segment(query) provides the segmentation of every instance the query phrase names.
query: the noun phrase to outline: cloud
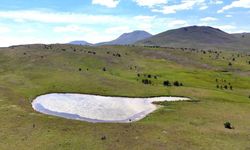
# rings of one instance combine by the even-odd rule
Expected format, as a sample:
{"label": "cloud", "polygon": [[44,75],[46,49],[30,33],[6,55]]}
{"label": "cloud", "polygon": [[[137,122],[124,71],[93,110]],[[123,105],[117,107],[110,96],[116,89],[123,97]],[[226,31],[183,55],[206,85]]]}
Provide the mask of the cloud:
{"label": "cloud", "polygon": [[24,33],[33,33],[38,31],[32,28],[27,28],[25,29],[20,30],[17,32]]}
{"label": "cloud", "polygon": [[225,17],[230,18],[233,16],[231,15],[225,15]]}
{"label": "cloud", "polygon": [[200,21],[205,22],[217,21],[219,19],[212,17],[204,17],[206,18],[201,18]]}
{"label": "cloud", "polygon": [[19,44],[36,43],[63,43],[68,42],[72,40],[86,40],[93,43],[112,40],[116,38],[124,32],[129,32],[133,30],[145,30],[152,33],[157,33],[162,30],[161,24],[165,21],[166,18],[159,18],[155,16],[148,16],[144,15],[134,16],[98,15],[94,15],[79,13],[57,12],[52,11],[30,10],[18,10],[14,11],[0,11],[0,18],[2,22],[6,22],[6,24],[0,23],[0,32],[5,32],[9,31],[7,27],[12,29],[14,32],[3,34],[0,35],[0,39],[5,39],[0,44],[0,46],[6,46]]}
{"label": "cloud", "polygon": [[107,28],[105,31],[106,34],[114,34],[115,33],[119,35],[122,33],[132,32],[133,30],[129,28],[131,27],[125,26],[118,26],[116,27]]}
{"label": "cloud", "polygon": [[204,10],[208,8],[208,7],[209,6],[206,5],[202,6],[198,9],[203,10]]}
{"label": "cloud", "polygon": [[92,4],[105,6],[109,8],[113,8],[117,7],[118,3],[119,5],[120,0],[92,0]]}
{"label": "cloud", "polygon": [[193,8],[193,7],[197,5],[197,6],[201,6],[201,9],[205,9],[207,8],[206,5],[205,0],[182,0],[181,3],[172,5],[164,5],[162,8],[158,9],[156,8],[151,10],[154,12],[160,12],[164,14],[170,14],[178,12],[176,11],[189,10]]}
{"label": "cloud", "polygon": [[[210,4],[211,5],[216,5],[223,4],[223,1],[221,0],[180,0],[179,2],[175,1],[167,0],[134,0],[139,6],[143,6],[148,7],[154,12],[159,12],[165,14],[171,14],[179,12],[177,11],[189,10],[193,9],[195,6],[199,8],[199,10],[204,10],[208,8]],[[170,3],[171,2],[173,3]]]}
{"label": "cloud", "polygon": [[116,23],[117,22],[122,22],[123,20],[121,17],[109,15],[93,15],[78,13],[57,12],[40,11],[34,10],[19,10],[17,11],[0,11],[0,19],[9,19],[15,21],[21,21],[22,19],[22,23],[29,21],[33,22],[52,23],[69,23],[88,24],[99,24],[100,22],[104,24]]}
{"label": "cloud", "polygon": [[68,25],[66,26],[58,26],[54,28],[54,32],[59,32],[57,33],[64,32],[80,32],[84,33],[89,32],[93,32],[93,30],[91,30],[91,29],[76,25]]}
{"label": "cloud", "polygon": [[224,6],[223,8],[218,11],[218,13],[222,13],[227,10],[234,8],[250,8],[250,1],[248,0],[236,0],[238,1],[234,1],[229,5]]}
{"label": "cloud", "polygon": [[215,27],[225,31],[231,32],[236,29],[237,29],[235,26],[231,25],[216,25],[218,26],[213,26]]}
{"label": "cloud", "polygon": [[223,4],[223,0],[210,0],[210,4],[217,4],[215,5]]}
{"label": "cloud", "polygon": [[170,28],[175,28],[179,27],[188,26],[188,23],[184,20],[174,20],[172,21],[171,21],[166,25]]}
{"label": "cloud", "polygon": [[3,26],[0,26],[0,33],[6,33],[11,31],[11,29],[7,27]]}
{"label": "cloud", "polygon": [[150,7],[150,8],[157,5],[166,4],[167,2],[167,0],[134,0],[139,6],[143,6]]}

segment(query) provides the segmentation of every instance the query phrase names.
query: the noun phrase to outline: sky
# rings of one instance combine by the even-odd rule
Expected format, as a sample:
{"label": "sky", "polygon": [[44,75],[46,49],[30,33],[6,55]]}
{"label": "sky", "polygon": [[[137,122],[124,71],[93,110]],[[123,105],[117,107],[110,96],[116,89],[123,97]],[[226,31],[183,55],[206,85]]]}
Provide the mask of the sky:
{"label": "sky", "polygon": [[55,43],[65,43],[76,40],[83,40],[94,43],[112,40],[124,33],[130,32],[136,30],[144,30],[152,34],[156,34],[164,31],[181,27],[194,25],[215,27],[230,33],[250,32],[250,0],[1,0],[0,7],[0,47],[6,46],[22,44],[42,43],[46,44]]}

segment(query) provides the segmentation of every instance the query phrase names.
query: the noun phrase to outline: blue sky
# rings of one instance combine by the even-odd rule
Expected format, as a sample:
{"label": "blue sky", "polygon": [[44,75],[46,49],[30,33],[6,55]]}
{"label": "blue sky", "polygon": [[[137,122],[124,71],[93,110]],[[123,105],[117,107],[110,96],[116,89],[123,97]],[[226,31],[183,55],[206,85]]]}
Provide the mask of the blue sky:
{"label": "blue sky", "polygon": [[66,43],[73,40],[85,40],[94,43],[111,40],[117,38],[121,33],[130,32],[134,30],[145,30],[153,34],[156,34],[171,29],[193,25],[203,25],[216,27],[231,33],[242,32],[250,32],[250,0],[229,0],[225,1],[221,0],[59,0],[9,0],[0,2],[0,46],[6,46],[19,44],[40,43]]}

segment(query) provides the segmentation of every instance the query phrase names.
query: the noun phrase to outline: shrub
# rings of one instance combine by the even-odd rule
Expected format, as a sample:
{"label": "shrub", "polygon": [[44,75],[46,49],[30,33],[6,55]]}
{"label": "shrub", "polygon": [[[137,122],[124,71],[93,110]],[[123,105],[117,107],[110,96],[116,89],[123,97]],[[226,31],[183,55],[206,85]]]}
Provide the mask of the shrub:
{"label": "shrub", "polygon": [[175,85],[173,86],[180,86],[180,83],[177,81],[176,80],[173,84]]}
{"label": "shrub", "polygon": [[106,136],[102,136],[101,139],[102,140],[106,140]]}
{"label": "shrub", "polygon": [[163,84],[165,86],[171,86],[171,83],[167,80],[168,81],[164,81]]}
{"label": "shrub", "polygon": [[142,83],[147,84],[152,84],[151,80],[145,79],[144,80],[143,78]]}
{"label": "shrub", "polygon": [[229,122],[225,122],[224,125],[225,128],[228,129],[232,129],[231,123]]}

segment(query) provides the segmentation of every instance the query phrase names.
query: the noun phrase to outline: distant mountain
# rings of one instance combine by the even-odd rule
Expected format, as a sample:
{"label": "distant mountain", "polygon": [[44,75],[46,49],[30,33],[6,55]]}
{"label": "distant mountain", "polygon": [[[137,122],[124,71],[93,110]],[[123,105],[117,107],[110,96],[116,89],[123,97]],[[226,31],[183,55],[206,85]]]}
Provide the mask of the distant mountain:
{"label": "distant mountain", "polygon": [[129,33],[125,33],[121,35],[121,36],[116,39],[112,41],[99,43],[95,44],[98,46],[103,45],[127,45],[132,44],[138,41],[143,40],[152,36],[151,34],[145,31],[144,31],[136,30],[138,31],[134,31]]}
{"label": "distant mountain", "polygon": [[213,48],[224,49],[250,49],[250,41],[248,42],[244,42],[242,36],[230,34],[216,28],[205,26],[188,26],[190,27],[185,27],[164,32],[143,40],[136,42],[136,45],[151,46],[175,47],[180,48],[192,48],[209,49]]}
{"label": "distant mountain", "polygon": [[86,45],[90,45],[88,46],[94,45],[85,41],[73,41],[67,44],[78,45],[84,45],[82,46]]}

